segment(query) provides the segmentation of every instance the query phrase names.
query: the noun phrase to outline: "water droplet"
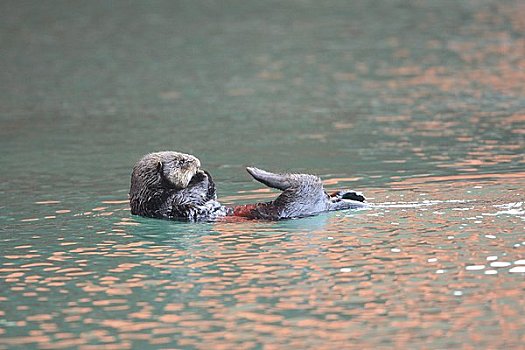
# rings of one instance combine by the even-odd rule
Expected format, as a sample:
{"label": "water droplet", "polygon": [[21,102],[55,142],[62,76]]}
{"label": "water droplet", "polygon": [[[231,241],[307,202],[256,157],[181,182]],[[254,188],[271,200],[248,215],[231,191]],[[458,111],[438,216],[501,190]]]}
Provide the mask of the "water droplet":
{"label": "water droplet", "polygon": [[485,259],[488,261],[493,261],[498,259],[498,257],[496,256],[489,256]]}
{"label": "water droplet", "polygon": [[460,296],[464,294],[462,293],[464,292],[457,290],[453,292],[453,295],[458,296]]}
{"label": "water droplet", "polygon": [[494,239],[497,237],[493,235],[485,235],[485,237],[490,239]]}
{"label": "water droplet", "polygon": [[350,268],[342,268],[341,267],[340,272],[350,272],[353,270]]}
{"label": "water droplet", "polygon": [[521,260],[514,261],[514,264],[519,265],[525,265],[525,259]]}
{"label": "water droplet", "polygon": [[492,267],[506,267],[511,265],[511,263],[510,262],[496,261],[497,262],[493,262],[489,265]]}
{"label": "water droplet", "polygon": [[498,271],[496,270],[486,270],[484,273],[484,274],[489,275],[493,275],[498,273]]}
{"label": "water droplet", "polygon": [[485,268],[485,265],[469,265],[471,266],[466,266],[466,270],[473,271],[477,270],[481,270]]}
{"label": "water droplet", "polygon": [[326,238],[329,240],[333,240],[335,238],[330,236]]}
{"label": "water droplet", "polygon": [[427,262],[436,262],[439,260],[436,258],[431,258],[427,259]]}
{"label": "water droplet", "polygon": [[437,269],[439,270],[436,270],[436,274],[441,274],[445,273],[446,270],[441,269]]}

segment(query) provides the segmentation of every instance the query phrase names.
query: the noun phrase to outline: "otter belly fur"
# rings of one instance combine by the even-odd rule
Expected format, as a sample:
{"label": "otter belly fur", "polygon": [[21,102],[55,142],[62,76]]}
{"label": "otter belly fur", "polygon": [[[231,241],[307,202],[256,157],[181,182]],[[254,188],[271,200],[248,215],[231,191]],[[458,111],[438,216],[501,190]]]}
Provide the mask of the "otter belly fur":
{"label": "otter belly fur", "polygon": [[216,188],[211,175],[200,167],[200,161],[192,155],[177,152],[167,151],[147,154],[135,164],[131,177],[131,185],[129,194],[131,213],[139,216],[186,221],[213,221],[226,216],[237,216],[252,219],[278,220],[310,216],[327,211],[366,207],[365,199],[360,193],[352,191],[340,191],[329,195],[325,192],[320,177],[307,174],[276,174],[253,167],[248,167],[247,171],[253,178],[267,186],[281,190],[281,194],[273,201],[238,206],[231,208],[221,205],[217,200]]}

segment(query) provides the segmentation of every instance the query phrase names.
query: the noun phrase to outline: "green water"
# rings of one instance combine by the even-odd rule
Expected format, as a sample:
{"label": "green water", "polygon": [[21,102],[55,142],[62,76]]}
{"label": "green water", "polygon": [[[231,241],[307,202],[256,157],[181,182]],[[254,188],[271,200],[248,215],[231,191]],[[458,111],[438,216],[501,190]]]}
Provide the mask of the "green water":
{"label": "green water", "polygon": [[[166,349],[503,348],[516,349],[525,347],[525,193],[525,7],[521,1],[292,1],[53,1],[3,1],[0,5],[0,179],[0,349]],[[126,203],[131,167],[143,154],[159,150],[176,150],[194,154],[215,177],[223,204],[236,204],[264,200],[276,196],[251,180],[243,167],[254,165],[274,171],[310,172],[322,176],[329,190],[348,187],[364,192],[372,205],[370,210],[339,212],[294,221],[188,224],[132,217]]]}

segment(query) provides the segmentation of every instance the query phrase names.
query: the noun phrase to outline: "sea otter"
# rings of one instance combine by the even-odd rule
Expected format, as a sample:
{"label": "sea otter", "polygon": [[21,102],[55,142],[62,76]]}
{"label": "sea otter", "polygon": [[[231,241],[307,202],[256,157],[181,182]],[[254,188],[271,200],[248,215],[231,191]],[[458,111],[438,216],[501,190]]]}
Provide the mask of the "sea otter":
{"label": "sea otter", "polygon": [[211,175],[206,171],[200,169],[200,160],[192,155],[176,152],[166,151],[147,154],[135,164],[132,173],[129,197],[132,214],[148,217],[187,221],[214,221],[227,216],[237,216],[252,219],[278,220],[310,216],[326,211],[361,208],[366,206],[364,197],[359,193],[352,191],[340,191],[329,195],[324,191],[322,183],[319,177],[307,174],[276,174],[253,167],[246,167],[247,171],[253,178],[267,186],[283,191],[274,201],[244,205],[231,208],[221,205],[217,200],[216,189]]}

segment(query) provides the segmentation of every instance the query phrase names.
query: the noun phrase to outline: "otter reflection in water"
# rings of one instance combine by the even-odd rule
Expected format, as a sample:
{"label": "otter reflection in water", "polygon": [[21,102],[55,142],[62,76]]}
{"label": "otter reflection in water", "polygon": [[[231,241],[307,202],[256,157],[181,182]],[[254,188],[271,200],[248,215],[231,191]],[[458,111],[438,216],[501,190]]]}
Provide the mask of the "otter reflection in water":
{"label": "otter reflection in water", "polygon": [[201,168],[199,159],[191,155],[177,152],[166,151],[147,154],[135,164],[132,173],[129,197],[132,214],[148,217],[186,221],[212,221],[228,216],[235,216],[255,219],[278,220],[310,216],[327,211],[362,208],[366,206],[364,197],[359,193],[352,191],[340,191],[329,195],[324,191],[322,183],[319,177],[307,174],[276,174],[253,167],[246,167],[247,171],[253,178],[267,186],[283,191],[274,201],[237,206],[232,208],[221,205],[217,200],[215,185],[210,174]]}

